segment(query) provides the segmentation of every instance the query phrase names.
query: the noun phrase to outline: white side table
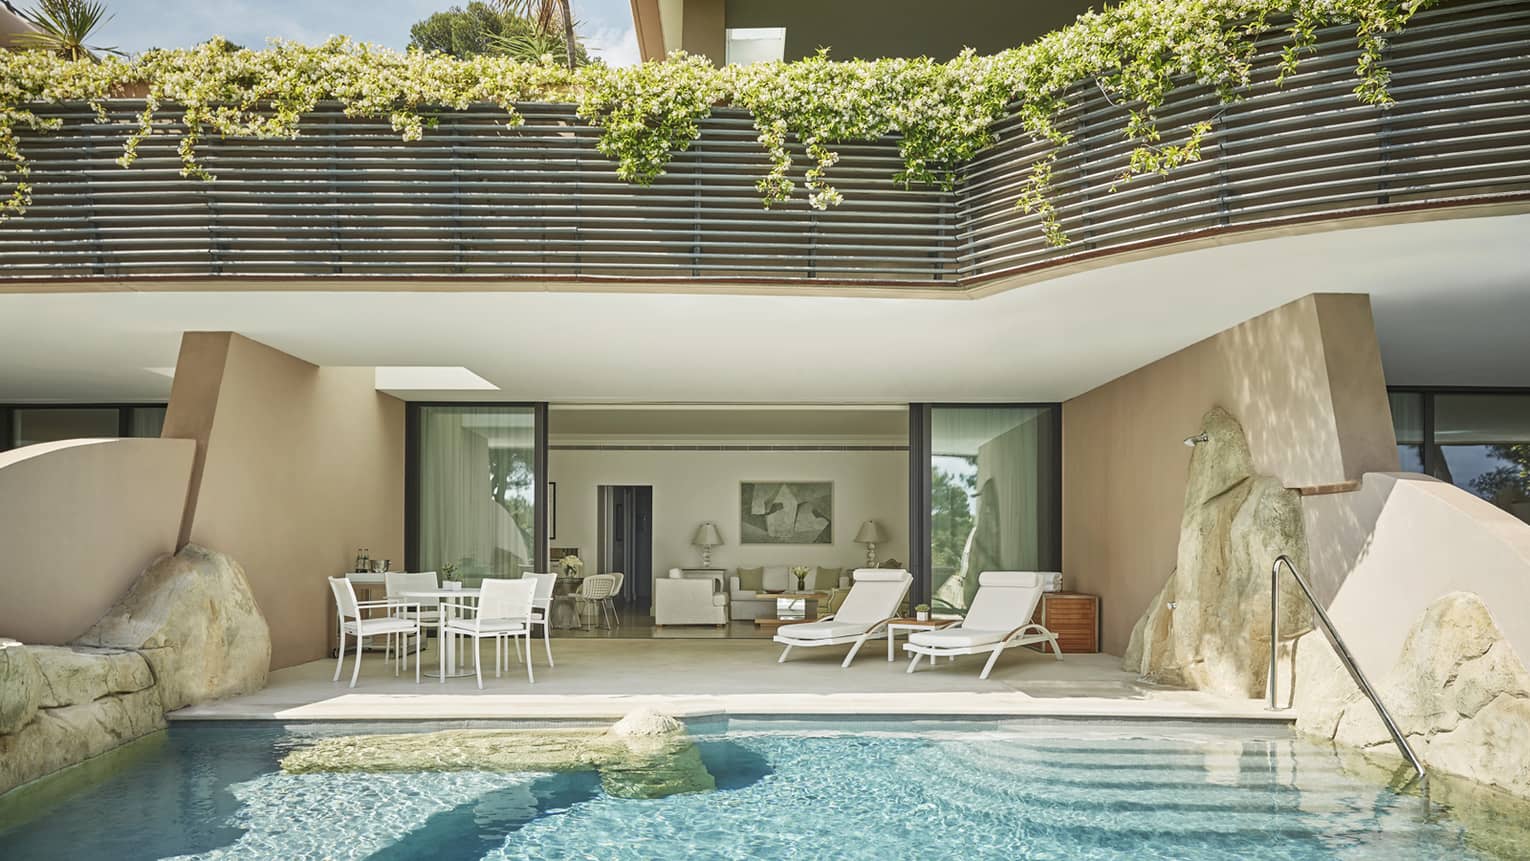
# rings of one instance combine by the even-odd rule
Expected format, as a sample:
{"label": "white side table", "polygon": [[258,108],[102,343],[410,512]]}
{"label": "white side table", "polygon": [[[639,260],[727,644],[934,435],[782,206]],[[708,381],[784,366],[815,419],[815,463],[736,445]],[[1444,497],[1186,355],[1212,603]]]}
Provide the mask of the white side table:
{"label": "white side table", "polygon": [[895,642],[897,631],[902,630],[909,632],[933,630],[944,627],[952,622],[952,620],[932,620],[920,621],[914,618],[899,618],[889,622],[887,626],[887,646],[888,662],[895,661]]}

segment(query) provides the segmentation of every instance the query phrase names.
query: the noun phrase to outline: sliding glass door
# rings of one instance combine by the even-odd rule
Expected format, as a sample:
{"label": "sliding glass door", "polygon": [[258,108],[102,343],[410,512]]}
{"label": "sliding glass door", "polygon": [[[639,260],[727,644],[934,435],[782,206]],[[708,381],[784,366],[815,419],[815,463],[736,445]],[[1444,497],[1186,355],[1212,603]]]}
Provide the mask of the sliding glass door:
{"label": "sliding glass door", "polygon": [[915,469],[924,472],[912,483],[921,499],[911,507],[924,521],[910,530],[927,547],[922,555],[916,551],[916,574],[922,579],[918,592],[938,614],[963,612],[978,588],[978,574],[990,570],[1056,571],[1060,566],[1060,409],[1055,405],[914,405],[911,430],[920,438],[911,442]]}
{"label": "sliding glass door", "polygon": [[1530,522],[1530,390],[1450,390],[1392,390],[1389,395],[1401,466],[1407,472],[1422,472],[1460,487],[1496,505],[1524,521]]}
{"label": "sliding glass door", "polygon": [[543,408],[530,405],[442,405],[412,405],[410,515],[412,528],[409,555],[411,570],[439,570],[450,563],[467,581],[487,577],[518,577],[524,572],[544,569],[541,548],[545,542],[538,489],[544,469]]}

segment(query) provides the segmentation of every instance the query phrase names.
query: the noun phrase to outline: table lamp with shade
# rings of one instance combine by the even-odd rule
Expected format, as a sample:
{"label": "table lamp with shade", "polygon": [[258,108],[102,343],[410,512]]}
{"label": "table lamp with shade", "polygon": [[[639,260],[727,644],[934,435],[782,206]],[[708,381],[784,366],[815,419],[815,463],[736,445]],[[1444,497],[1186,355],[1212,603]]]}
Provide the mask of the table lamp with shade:
{"label": "table lamp with shade", "polygon": [[711,566],[711,548],[724,543],[718,531],[713,522],[703,522],[695,533],[692,544],[702,548],[702,567],[706,568]]}
{"label": "table lamp with shade", "polygon": [[854,539],[855,542],[867,545],[867,568],[876,568],[876,543],[888,541],[888,536],[876,521],[868,520],[862,524]]}

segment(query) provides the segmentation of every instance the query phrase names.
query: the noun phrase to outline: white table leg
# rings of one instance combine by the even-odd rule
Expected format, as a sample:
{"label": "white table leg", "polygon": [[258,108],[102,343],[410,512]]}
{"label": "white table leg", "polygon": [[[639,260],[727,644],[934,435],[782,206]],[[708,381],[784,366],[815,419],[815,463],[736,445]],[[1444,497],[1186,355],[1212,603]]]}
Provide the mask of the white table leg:
{"label": "white table leg", "polygon": [[887,659],[890,663],[895,660],[894,653],[895,634],[891,625],[887,630]]}

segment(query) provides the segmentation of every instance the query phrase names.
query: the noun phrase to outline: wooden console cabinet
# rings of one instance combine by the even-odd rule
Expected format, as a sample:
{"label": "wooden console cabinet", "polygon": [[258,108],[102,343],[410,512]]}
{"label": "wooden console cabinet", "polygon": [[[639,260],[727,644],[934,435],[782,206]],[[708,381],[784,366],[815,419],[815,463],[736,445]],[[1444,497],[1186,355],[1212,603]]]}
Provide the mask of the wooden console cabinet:
{"label": "wooden console cabinet", "polygon": [[[1100,649],[1100,600],[1098,595],[1075,592],[1045,592],[1042,596],[1032,620],[1041,624],[1057,634],[1059,644],[1063,653],[1097,653]],[[1049,646],[1038,644],[1030,647],[1050,652]]]}

